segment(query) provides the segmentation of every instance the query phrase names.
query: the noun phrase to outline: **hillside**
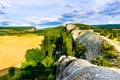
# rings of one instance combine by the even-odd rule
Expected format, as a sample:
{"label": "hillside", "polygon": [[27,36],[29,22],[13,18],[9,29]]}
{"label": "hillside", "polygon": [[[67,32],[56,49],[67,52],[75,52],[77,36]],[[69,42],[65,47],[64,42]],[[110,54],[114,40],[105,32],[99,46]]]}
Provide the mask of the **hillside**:
{"label": "hillside", "polygon": [[9,36],[14,35],[22,35],[33,32],[37,29],[33,26],[10,26],[8,27],[0,27],[0,36],[4,36],[9,35]]}
{"label": "hillside", "polygon": [[[68,63],[62,64],[63,68],[60,72],[56,74],[56,68],[59,67],[60,67],[59,57],[63,55],[69,56],[73,56],[78,58],[85,59],[83,60],[91,65],[95,64],[95,65],[107,67],[111,67],[120,68],[120,56],[116,48],[108,42],[108,41],[101,37],[101,35],[108,38],[112,33],[113,36],[114,32],[120,31],[118,30],[116,31],[98,28],[93,27],[88,25],[82,24],[68,24],[65,26],[60,26],[51,28],[47,28],[40,30],[36,30],[29,35],[36,34],[36,36],[44,36],[44,40],[42,42],[41,48],[34,48],[27,50],[25,54],[24,53],[25,57],[26,60],[22,63],[21,64],[20,68],[16,68],[14,67],[10,68],[8,73],[7,74],[0,77],[0,79],[11,80],[11,79],[16,80],[24,80],[22,79],[31,80],[35,80],[33,79],[40,80],[55,80],[57,74],[61,76],[62,72],[66,73],[68,71],[65,70],[64,72],[64,68],[67,68],[71,62],[68,59]],[[92,73],[91,70],[98,70],[102,70],[101,73],[104,73],[104,69],[103,69],[96,67],[91,66],[93,67],[92,68],[88,66],[81,66],[84,68],[82,68],[79,66],[81,70],[80,71],[88,70],[89,72],[89,69],[92,75],[95,72]],[[114,71],[106,69],[105,68],[105,73],[110,72],[110,74],[114,73]],[[89,77],[85,71],[86,78],[87,77],[88,77],[92,79],[91,76]],[[26,36],[22,35],[18,37],[24,37]],[[118,39],[120,37],[118,36],[114,38]],[[106,78],[106,73],[105,75],[105,79],[109,79],[110,78]],[[68,76],[63,74],[63,76],[61,77]],[[63,58],[61,62],[65,60]],[[116,74],[116,77],[118,77],[118,74]],[[81,64],[84,65],[88,65],[86,64]],[[110,77],[114,79],[116,78]],[[71,69],[73,70],[72,66]],[[67,61],[67,60],[65,61],[66,63]],[[107,31],[107,35],[106,33]]]}
{"label": "hillside", "polygon": [[[87,29],[87,26],[82,24],[83,25],[79,24],[67,24],[67,26],[66,26],[68,31],[70,31],[73,37],[75,42],[75,46],[74,46],[75,48],[73,49],[75,53],[74,53],[77,58],[80,58],[85,59],[91,62],[100,66],[100,65],[103,66],[107,66],[107,65],[104,65],[104,60],[108,62],[108,66],[110,64],[110,66],[112,62],[112,66],[116,66],[116,64],[118,68],[119,66],[119,61],[120,63],[119,55],[119,51],[120,47],[119,49],[120,46],[115,43],[111,40],[109,39],[105,36],[100,35],[100,33],[93,31],[97,29],[96,28],[88,27]],[[101,58],[101,62],[100,64],[96,62],[98,58]],[[104,29],[101,29],[101,31],[104,31]],[[111,34],[110,31],[109,34]],[[101,64],[102,62],[103,64]],[[95,60],[95,63],[94,61]]]}
{"label": "hillside", "polygon": [[111,40],[105,37],[106,36],[101,36],[102,38],[108,42],[115,47],[118,52],[120,53],[120,45],[118,44],[117,44]]}
{"label": "hillside", "polygon": [[35,30],[36,28],[33,26],[14,26],[4,27],[0,26],[0,31],[3,30],[9,30],[7,31],[11,30],[22,31],[26,31],[24,30],[28,31],[27,30],[29,31],[31,29]]}
{"label": "hillside", "polygon": [[120,28],[120,24],[106,24],[102,25],[91,25],[91,26],[99,28],[110,29],[119,29]]}

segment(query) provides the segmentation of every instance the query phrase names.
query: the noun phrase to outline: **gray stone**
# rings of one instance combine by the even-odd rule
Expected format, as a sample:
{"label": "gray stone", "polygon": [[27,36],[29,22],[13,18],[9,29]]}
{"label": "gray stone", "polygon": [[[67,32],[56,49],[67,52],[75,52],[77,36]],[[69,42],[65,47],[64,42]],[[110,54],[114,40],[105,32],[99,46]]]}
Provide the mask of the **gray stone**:
{"label": "gray stone", "polygon": [[59,60],[59,64],[57,68],[57,76],[56,80],[120,80],[120,73],[119,71],[115,71],[111,69],[102,67],[97,67],[99,66],[94,65],[87,61],[82,59],[77,59],[74,57],[69,56],[65,58],[64,56],[63,60],[61,56],[61,59],[62,61]]}
{"label": "gray stone", "polygon": [[76,43],[80,42],[81,43],[85,43],[86,45],[85,49],[86,47],[86,52],[84,53],[86,57],[86,60],[91,61],[91,59],[93,59],[97,57],[99,55],[100,55],[101,52],[100,51],[102,47],[101,43],[102,45],[102,40],[100,36],[101,35],[98,35],[91,31],[88,31],[83,34],[84,35],[79,36],[79,37],[76,41]]}

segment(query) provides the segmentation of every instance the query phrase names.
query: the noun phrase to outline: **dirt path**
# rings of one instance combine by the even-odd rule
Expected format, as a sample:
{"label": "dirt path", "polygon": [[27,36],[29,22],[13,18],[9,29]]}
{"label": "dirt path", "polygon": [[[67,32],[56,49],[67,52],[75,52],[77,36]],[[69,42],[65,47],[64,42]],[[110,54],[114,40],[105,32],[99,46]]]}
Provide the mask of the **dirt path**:
{"label": "dirt path", "polygon": [[109,39],[104,36],[101,36],[101,37],[112,45],[116,48],[119,53],[120,51],[120,46],[119,46]]}

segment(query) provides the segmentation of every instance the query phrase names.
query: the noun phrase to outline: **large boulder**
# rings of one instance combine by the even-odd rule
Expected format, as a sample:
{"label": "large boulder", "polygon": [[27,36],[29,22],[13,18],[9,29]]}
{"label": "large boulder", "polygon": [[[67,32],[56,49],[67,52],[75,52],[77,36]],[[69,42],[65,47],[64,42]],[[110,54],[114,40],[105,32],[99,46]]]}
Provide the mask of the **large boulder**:
{"label": "large boulder", "polygon": [[77,26],[73,24],[66,24],[65,26],[68,31],[69,31],[75,28]]}
{"label": "large boulder", "polygon": [[56,80],[120,80],[120,72],[118,71],[114,71],[108,68],[100,67],[97,66],[92,64],[91,63],[87,61],[82,59],[78,59],[74,57],[68,56],[69,57],[63,56],[62,55],[58,61],[59,64],[57,68],[57,76]]}

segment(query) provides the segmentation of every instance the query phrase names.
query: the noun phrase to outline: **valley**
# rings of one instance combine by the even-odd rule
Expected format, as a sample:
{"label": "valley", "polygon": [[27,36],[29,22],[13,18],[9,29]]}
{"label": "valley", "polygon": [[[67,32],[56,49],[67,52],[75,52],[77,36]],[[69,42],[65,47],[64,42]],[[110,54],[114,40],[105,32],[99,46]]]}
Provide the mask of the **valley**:
{"label": "valley", "polygon": [[[56,77],[56,72],[59,65],[58,60],[62,55],[71,56],[75,57],[79,59],[84,59],[84,61],[88,61],[97,66],[100,67],[100,66],[119,69],[120,68],[119,63],[120,65],[120,55],[118,54],[119,50],[119,40],[119,30],[117,30],[117,31],[108,29],[95,28],[91,26],[83,24],[67,24],[64,26],[60,26],[49,28],[42,29],[33,31],[34,32],[29,32],[19,31],[19,33],[11,33],[13,31],[8,31],[8,33],[2,34],[0,37],[0,75],[0,79],[4,79],[7,80],[11,79],[18,80],[22,80],[26,79],[31,80],[35,79],[40,80],[54,80],[58,77]],[[55,53],[58,51],[59,55]],[[85,63],[81,64],[84,65],[84,64]],[[93,68],[96,69],[98,68]]]}

